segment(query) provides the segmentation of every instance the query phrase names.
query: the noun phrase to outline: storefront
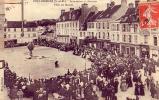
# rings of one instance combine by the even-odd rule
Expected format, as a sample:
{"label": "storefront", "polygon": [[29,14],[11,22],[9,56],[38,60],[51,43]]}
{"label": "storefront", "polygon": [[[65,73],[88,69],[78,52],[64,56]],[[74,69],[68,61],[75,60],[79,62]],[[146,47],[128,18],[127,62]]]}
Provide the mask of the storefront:
{"label": "storefront", "polygon": [[132,44],[128,44],[124,43],[126,44],[121,44],[120,47],[120,51],[122,54],[135,55],[136,55],[138,51],[136,50],[140,47],[139,46]]}
{"label": "storefront", "polygon": [[110,45],[110,49],[113,51],[117,51],[115,52],[120,53],[120,43],[111,42]]}
{"label": "storefront", "polygon": [[140,45],[140,57],[142,58],[146,58],[144,57],[150,58],[150,49],[148,45]]}

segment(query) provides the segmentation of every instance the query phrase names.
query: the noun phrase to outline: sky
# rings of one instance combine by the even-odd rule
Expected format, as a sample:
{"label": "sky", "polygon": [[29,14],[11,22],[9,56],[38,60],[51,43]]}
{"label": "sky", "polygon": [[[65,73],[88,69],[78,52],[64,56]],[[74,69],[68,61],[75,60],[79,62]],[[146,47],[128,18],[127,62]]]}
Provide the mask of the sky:
{"label": "sky", "polygon": [[[61,6],[55,5],[55,1],[60,1],[62,0],[51,0],[54,2],[45,3],[47,2],[36,2],[32,0],[24,0],[24,19],[28,21],[32,20],[49,19],[56,19],[60,16],[61,10],[61,9],[65,9],[67,11],[71,8],[77,8],[81,7],[81,4],[86,3],[87,3],[89,7],[93,6],[94,5],[98,7],[98,10],[102,10],[106,9],[107,3],[111,1],[111,0],[72,0],[70,1],[75,1],[72,3],[69,1],[71,0],[66,0],[66,4],[72,4],[68,6],[65,6],[67,5]],[[11,5],[7,4],[5,4],[5,8],[9,8],[10,9],[5,11],[5,15],[6,19],[10,21],[21,20],[21,6],[18,4]],[[5,0],[6,3],[11,2],[20,2],[20,0]],[[114,0],[116,4],[120,4],[121,2],[121,0]],[[133,4],[135,0],[127,0],[128,3],[133,2]],[[62,4],[64,3],[60,3],[58,2],[58,4]],[[76,1],[82,1],[80,2],[75,2]],[[87,2],[89,1],[91,1],[92,2]],[[42,1],[44,0],[39,0]],[[83,1],[87,1],[85,2]]]}

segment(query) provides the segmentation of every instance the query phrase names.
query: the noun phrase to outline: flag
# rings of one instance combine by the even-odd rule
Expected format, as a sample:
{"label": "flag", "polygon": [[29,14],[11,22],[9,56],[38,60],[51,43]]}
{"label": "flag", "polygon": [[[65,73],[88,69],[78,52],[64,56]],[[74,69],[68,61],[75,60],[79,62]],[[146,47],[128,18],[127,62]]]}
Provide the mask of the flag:
{"label": "flag", "polygon": [[140,3],[139,6],[139,16],[140,24],[140,28],[157,28],[159,25],[159,2],[149,2],[147,3]]}

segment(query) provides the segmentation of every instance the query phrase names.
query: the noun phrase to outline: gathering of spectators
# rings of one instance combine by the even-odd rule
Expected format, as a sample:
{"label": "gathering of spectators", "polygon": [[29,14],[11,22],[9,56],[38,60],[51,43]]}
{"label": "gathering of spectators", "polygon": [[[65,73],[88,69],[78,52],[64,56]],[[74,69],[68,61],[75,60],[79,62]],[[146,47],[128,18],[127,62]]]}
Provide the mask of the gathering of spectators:
{"label": "gathering of spectators", "polygon": [[[157,80],[156,82],[152,76],[152,73],[156,73],[156,64],[154,60],[152,59],[147,59],[149,58],[142,59],[135,56],[125,55],[121,55],[114,52],[106,51],[98,49],[90,48],[84,47],[86,48],[76,48],[78,49],[73,52],[75,54],[79,52],[81,53],[78,56],[84,57],[82,58],[89,59],[92,63],[92,67],[83,71],[79,71],[75,69],[74,70],[73,72],[70,72],[69,69],[65,75],[63,75],[46,79],[34,79],[22,77],[19,77],[15,72],[11,71],[8,65],[5,68],[4,80],[6,86],[9,90],[9,96],[11,100],[15,100],[18,98],[20,99],[18,100],[22,100],[23,97],[32,98],[34,99],[32,100],[48,100],[49,93],[50,94],[51,94],[55,100],[99,100],[100,96],[104,98],[106,99],[104,100],[119,100],[117,94],[118,92],[119,94],[119,88],[121,92],[127,92],[128,88],[133,88],[135,97],[136,98],[126,97],[127,100],[139,100],[140,96],[145,96],[145,91],[146,89],[150,91],[152,99],[153,98],[159,99],[159,84]],[[142,75],[141,70],[144,70],[144,75]],[[101,92],[101,95],[98,93]],[[145,77],[144,81],[143,77]]]}

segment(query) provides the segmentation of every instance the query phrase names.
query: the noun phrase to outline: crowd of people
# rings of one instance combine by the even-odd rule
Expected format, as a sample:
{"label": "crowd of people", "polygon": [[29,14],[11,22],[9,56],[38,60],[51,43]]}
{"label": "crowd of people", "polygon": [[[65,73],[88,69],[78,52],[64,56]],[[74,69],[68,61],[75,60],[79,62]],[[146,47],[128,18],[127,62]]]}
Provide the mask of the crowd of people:
{"label": "crowd of people", "polygon": [[[118,53],[92,48],[85,48],[79,49],[74,51],[75,54],[77,52],[76,51],[80,52],[80,56],[86,59],[88,58],[92,63],[92,67],[83,71],[77,71],[75,68],[73,72],[69,72],[69,68],[65,75],[63,75],[46,79],[34,79],[22,77],[19,77],[15,72],[11,71],[8,65],[9,64],[6,64],[5,69],[5,73],[4,77],[5,77],[4,81],[6,86],[9,90],[9,96],[11,100],[15,100],[18,98],[20,100],[24,97],[31,98],[33,98],[33,100],[48,100],[48,96],[51,95],[56,100],[99,100],[102,96],[106,100],[119,100],[117,93],[119,93],[119,88],[121,92],[125,92],[130,88],[134,88],[134,92],[135,98],[129,97],[125,97],[125,99],[130,100],[140,100],[140,97],[145,95],[145,89],[149,90],[151,94],[152,98],[154,98],[159,99],[159,83],[155,81],[156,80],[152,77],[152,73],[156,73],[156,64],[154,60],[152,59],[144,58],[146,59],[141,59],[135,56],[116,54]],[[141,70],[144,70],[144,75],[142,75]],[[100,94],[101,91],[101,96]]]}

